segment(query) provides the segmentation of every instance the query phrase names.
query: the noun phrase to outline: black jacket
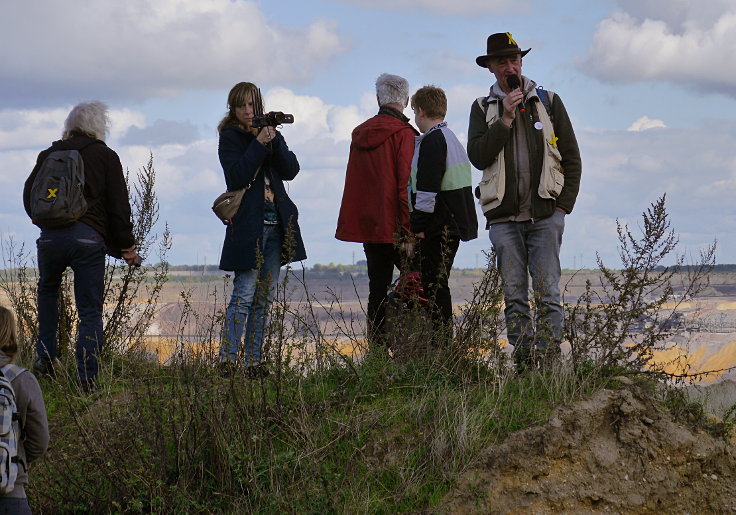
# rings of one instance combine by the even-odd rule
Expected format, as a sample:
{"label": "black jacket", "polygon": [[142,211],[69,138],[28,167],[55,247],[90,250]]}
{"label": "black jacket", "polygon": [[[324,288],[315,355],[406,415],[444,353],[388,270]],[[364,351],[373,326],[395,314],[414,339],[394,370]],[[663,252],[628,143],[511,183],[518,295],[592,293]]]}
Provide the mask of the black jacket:
{"label": "black jacket", "polygon": [[264,173],[268,173],[280,222],[286,238],[282,243],[282,264],[307,259],[298,223],[298,210],[286,192],[283,181],[294,179],[300,170],[296,156],[289,149],[282,135],[278,131],[269,149],[260,144],[252,134],[238,127],[231,126],[221,129],[218,152],[228,191],[234,191],[249,185],[260,166],[261,169],[251,187],[244,195],[240,208],[227,228],[220,263],[220,269],[228,271],[256,269],[258,258],[259,241],[262,237],[264,221]]}

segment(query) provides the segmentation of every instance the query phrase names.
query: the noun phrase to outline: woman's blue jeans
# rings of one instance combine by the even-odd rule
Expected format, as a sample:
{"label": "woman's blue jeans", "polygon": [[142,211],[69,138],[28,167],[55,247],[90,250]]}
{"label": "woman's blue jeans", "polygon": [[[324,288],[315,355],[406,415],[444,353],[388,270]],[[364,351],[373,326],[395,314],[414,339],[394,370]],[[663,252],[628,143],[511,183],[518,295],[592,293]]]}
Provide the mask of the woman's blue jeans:
{"label": "woman's blue jeans", "polygon": [[[557,209],[550,217],[535,221],[497,223],[491,226],[489,233],[492,244],[497,256],[497,264],[502,280],[505,304],[505,316],[509,343],[515,346],[515,353],[528,354],[535,348],[540,350],[559,345],[562,337],[563,309],[560,300],[559,284],[561,273],[559,257],[565,222],[565,213]],[[536,316],[533,323],[529,301],[529,275],[531,275],[536,307]]]}
{"label": "woman's blue jeans", "polygon": [[[268,311],[276,292],[280,272],[283,232],[280,225],[264,225],[263,235],[260,248],[260,267],[249,270],[235,270],[232,296],[226,311],[226,317],[223,329],[224,338],[220,350],[220,358],[222,362],[234,361],[241,357],[247,366],[259,364],[262,360],[262,350]],[[241,347],[245,328],[245,341]]]}
{"label": "woman's blue jeans", "polygon": [[103,346],[103,307],[105,260],[106,248],[102,236],[90,226],[80,222],[76,222],[72,225],[60,228],[43,228],[37,243],[37,251],[39,275],[38,286],[38,310],[39,336],[36,347],[38,356],[54,358],[60,354],[57,344],[59,290],[62,282],[62,276],[67,267],[71,267],[74,273],[74,293],[79,321],[76,355],[79,380],[88,381],[94,380],[98,373],[97,354]]}

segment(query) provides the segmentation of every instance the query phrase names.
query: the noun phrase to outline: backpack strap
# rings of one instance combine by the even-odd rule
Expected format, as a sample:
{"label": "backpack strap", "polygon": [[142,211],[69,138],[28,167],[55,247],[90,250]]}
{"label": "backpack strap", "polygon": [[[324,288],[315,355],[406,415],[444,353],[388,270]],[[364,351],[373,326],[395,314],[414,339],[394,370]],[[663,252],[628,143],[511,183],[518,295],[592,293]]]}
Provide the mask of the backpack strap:
{"label": "backpack strap", "polygon": [[490,96],[485,96],[483,97],[478,97],[476,100],[478,106],[483,110],[485,117],[487,125],[489,121],[489,107],[491,103],[497,104],[498,114],[499,119],[502,115],[501,110],[501,103],[496,100],[489,100]]}
{"label": "backpack strap", "polygon": [[552,112],[551,97],[548,91],[541,86],[536,87],[536,92],[538,97],[544,106],[547,113],[551,121],[555,121]]}
{"label": "backpack strap", "polygon": [[0,368],[0,372],[11,382],[17,377],[28,370],[12,363],[8,363]]}

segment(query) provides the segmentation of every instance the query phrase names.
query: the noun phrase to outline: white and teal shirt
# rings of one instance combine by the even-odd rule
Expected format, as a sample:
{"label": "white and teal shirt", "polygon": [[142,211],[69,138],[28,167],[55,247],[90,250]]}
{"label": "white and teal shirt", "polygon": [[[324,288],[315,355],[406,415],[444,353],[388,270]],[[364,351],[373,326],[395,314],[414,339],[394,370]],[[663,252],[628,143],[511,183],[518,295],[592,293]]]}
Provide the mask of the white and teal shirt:
{"label": "white and teal shirt", "polygon": [[411,229],[414,233],[424,232],[427,237],[441,235],[446,228],[450,234],[466,241],[477,238],[477,219],[472,191],[472,169],[464,147],[444,121],[432,127],[425,133],[415,138],[415,148],[409,185],[410,205],[411,213],[410,217]]}

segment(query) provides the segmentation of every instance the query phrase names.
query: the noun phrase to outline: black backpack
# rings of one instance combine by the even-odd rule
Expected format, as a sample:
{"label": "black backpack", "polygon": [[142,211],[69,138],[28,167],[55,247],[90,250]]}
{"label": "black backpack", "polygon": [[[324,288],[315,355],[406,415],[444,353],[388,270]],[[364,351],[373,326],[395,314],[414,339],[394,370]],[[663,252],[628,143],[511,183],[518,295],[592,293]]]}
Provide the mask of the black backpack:
{"label": "black backpack", "polygon": [[30,192],[30,210],[32,222],[39,227],[58,227],[68,225],[78,220],[86,213],[88,205],[84,195],[85,176],[84,163],[80,151],[95,140],[78,149],[58,150],[52,151],[41,164],[32,184]]}

